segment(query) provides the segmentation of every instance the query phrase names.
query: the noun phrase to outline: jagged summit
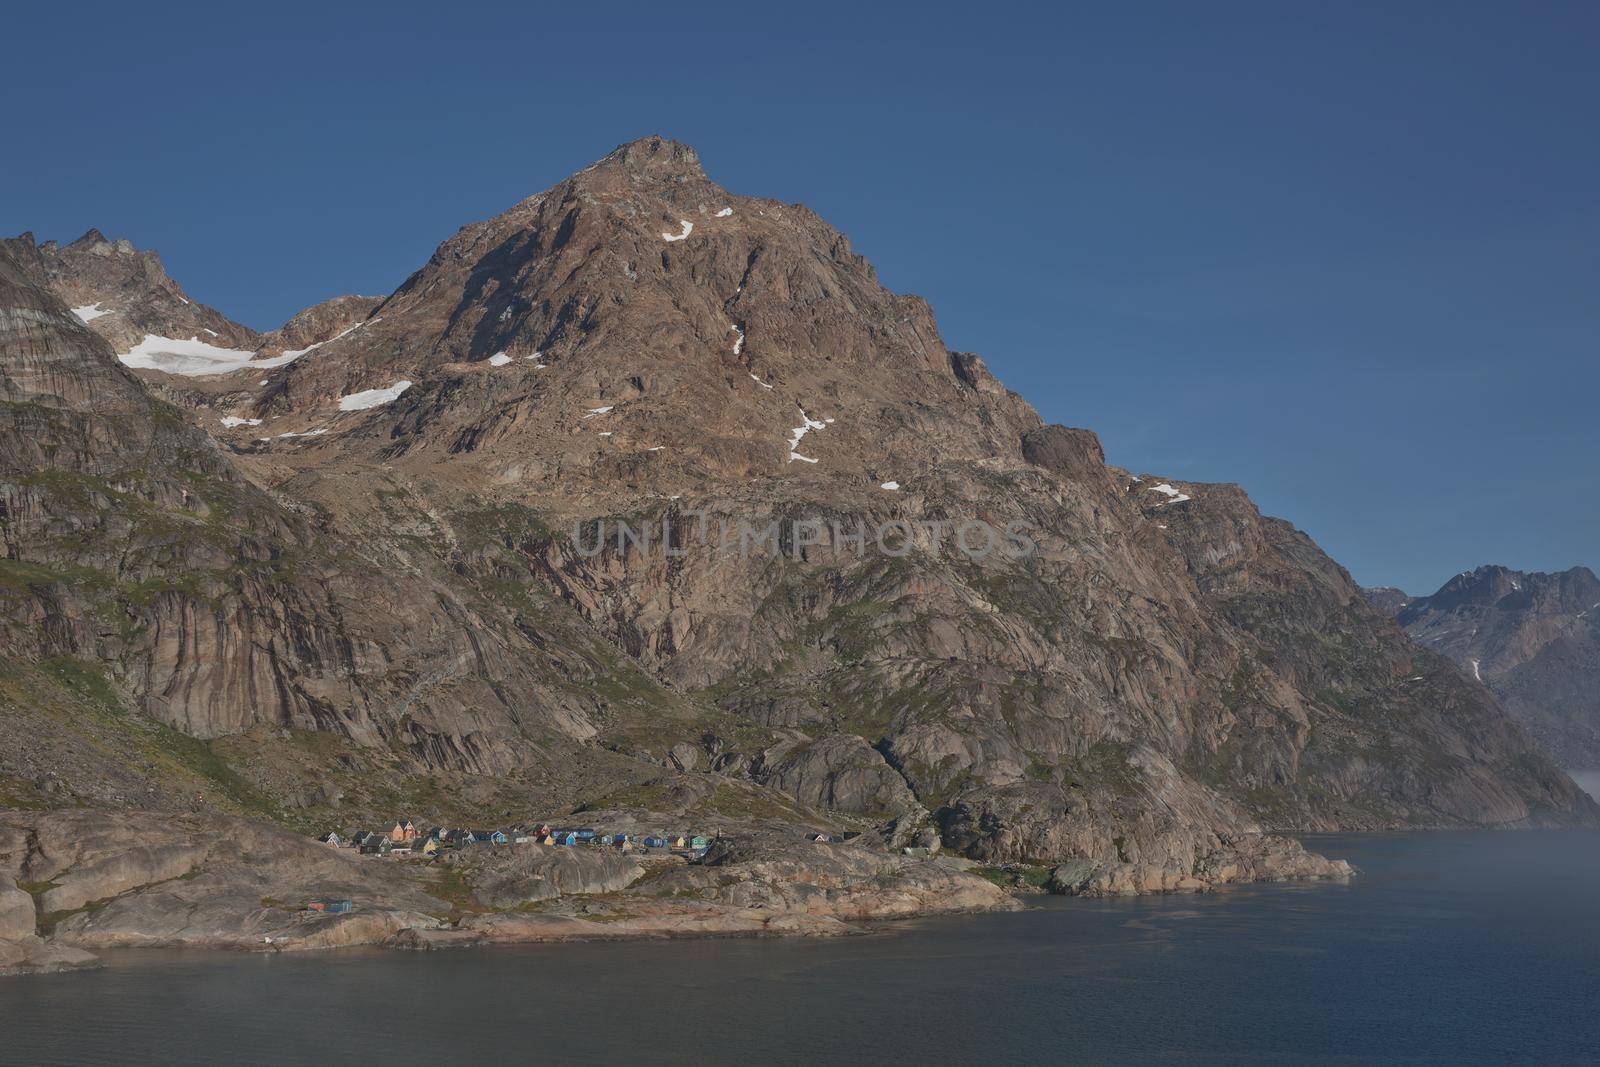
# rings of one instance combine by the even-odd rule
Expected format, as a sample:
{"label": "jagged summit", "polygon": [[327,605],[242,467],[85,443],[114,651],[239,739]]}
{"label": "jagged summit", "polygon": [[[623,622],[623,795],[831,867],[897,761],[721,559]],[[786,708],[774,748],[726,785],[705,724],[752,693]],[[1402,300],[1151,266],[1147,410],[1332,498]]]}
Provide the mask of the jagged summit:
{"label": "jagged summit", "polygon": [[621,144],[588,169],[615,166],[642,177],[660,180],[706,179],[699,156],[693,147],[656,135],[652,135]]}
{"label": "jagged summit", "polygon": [[109,240],[98,228],[91,228],[76,240],[64,246],[52,241],[37,245],[31,232],[3,241],[13,256],[40,277],[88,327],[109,341],[118,353],[127,353],[146,343],[147,338],[190,340],[224,349],[249,350],[257,344],[257,333],[211,308],[192,300],[168,274],[157,251],[139,249],[126,239]]}

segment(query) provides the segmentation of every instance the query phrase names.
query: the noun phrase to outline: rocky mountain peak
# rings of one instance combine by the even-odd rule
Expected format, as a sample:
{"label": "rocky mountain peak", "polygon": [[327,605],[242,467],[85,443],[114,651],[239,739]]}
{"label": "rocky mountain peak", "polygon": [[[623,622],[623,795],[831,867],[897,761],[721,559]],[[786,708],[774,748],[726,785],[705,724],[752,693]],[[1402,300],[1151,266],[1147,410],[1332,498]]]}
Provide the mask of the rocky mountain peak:
{"label": "rocky mountain peak", "polygon": [[[925,465],[928,452],[1021,463],[1021,436],[1041,421],[1028,405],[997,382],[977,356],[947,350],[927,302],[888,291],[843,235],[805,208],[730,193],[705,178],[693,149],[658,137],[625,144],[588,169],[496,216],[455,233],[355,332],[295,360],[258,399],[252,417],[288,419],[294,430],[328,429],[324,447],[354,428],[378,429],[385,450],[475,452],[526,476],[536,456],[544,470],[588,468],[614,487],[614,466],[662,465],[664,451],[690,472],[813,478],[837,475],[874,487]],[[350,416],[342,398],[395,387],[408,382],[394,402]],[[808,448],[790,447],[799,426]]]}
{"label": "rocky mountain peak", "polygon": [[595,164],[594,168],[619,168],[632,175],[645,179],[659,181],[706,180],[697,151],[690,146],[655,135],[637,139],[620,145]]}
{"label": "rocky mountain peak", "polygon": [[258,338],[255,332],[189,297],[167,273],[158,252],[138,249],[129,239],[110,240],[97,228],[91,228],[75,241],[63,246],[51,240],[37,246],[31,232],[3,241],[15,259],[36,272],[40,278],[91,330],[105,338],[119,354],[130,352],[151,338],[196,341],[227,349],[253,349]]}
{"label": "rocky mountain peak", "polygon": [[114,241],[108,238],[97,228],[90,227],[80,238],[66,246],[65,250],[85,252],[100,256],[142,256],[157,269],[161,271],[159,255],[153,251],[141,252],[127,238],[120,238]]}

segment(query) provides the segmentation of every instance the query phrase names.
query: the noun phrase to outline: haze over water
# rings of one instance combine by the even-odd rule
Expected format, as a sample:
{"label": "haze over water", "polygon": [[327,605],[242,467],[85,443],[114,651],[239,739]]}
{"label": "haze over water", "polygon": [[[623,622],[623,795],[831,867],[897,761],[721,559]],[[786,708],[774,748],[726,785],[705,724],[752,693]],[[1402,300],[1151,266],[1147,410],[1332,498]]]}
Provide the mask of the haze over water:
{"label": "haze over water", "polygon": [[124,953],[106,971],[0,982],[3,1063],[341,1063],[538,1062],[791,1063],[887,1061],[1026,1063],[1180,1058],[1186,1062],[1595,1062],[1600,1050],[1600,831],[1325,836],[1309,839],[1313,848],[1354,861],[1364,874],[1352,883],[1251,886],[1207,895],[1102,902],[1042,898],[1027,912],[896,924],[880,935],[836,940],[586,944],[420,953],[269,955]]}

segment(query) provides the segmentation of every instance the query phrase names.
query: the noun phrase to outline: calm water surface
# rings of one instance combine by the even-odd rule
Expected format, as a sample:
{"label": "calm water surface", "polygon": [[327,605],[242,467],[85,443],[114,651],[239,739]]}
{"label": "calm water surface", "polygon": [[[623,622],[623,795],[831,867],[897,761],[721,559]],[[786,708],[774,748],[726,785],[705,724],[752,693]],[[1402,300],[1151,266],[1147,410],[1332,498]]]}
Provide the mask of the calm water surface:
{"label": "calm water surface", "polygon": [[883,934],[830,941],[743,941],[565,945],[443,952],[313,955],[127,953],[101,972],[0,981],[0,1062],[9,1064],[188,1063],[867,1063],[1254,1062],[1600,1062],[1600,832],[1317,836],[1311,847],[1353,860],[1366,873],[1352,884],[1252,886],[1208,895],[1107,902],[1044,899],[1024,913],[900,923]]}

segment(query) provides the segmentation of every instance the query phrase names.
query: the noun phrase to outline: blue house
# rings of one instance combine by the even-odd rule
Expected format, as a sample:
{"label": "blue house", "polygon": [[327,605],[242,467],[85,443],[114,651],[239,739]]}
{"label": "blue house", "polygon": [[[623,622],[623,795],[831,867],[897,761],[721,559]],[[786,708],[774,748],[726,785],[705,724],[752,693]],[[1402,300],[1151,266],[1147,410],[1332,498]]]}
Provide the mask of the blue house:
{"label": "blue house", "polygon": [[665,848],[669,846],[667,840],[661,837],[650,835],[643,838],[643,845],[648,848]]}

